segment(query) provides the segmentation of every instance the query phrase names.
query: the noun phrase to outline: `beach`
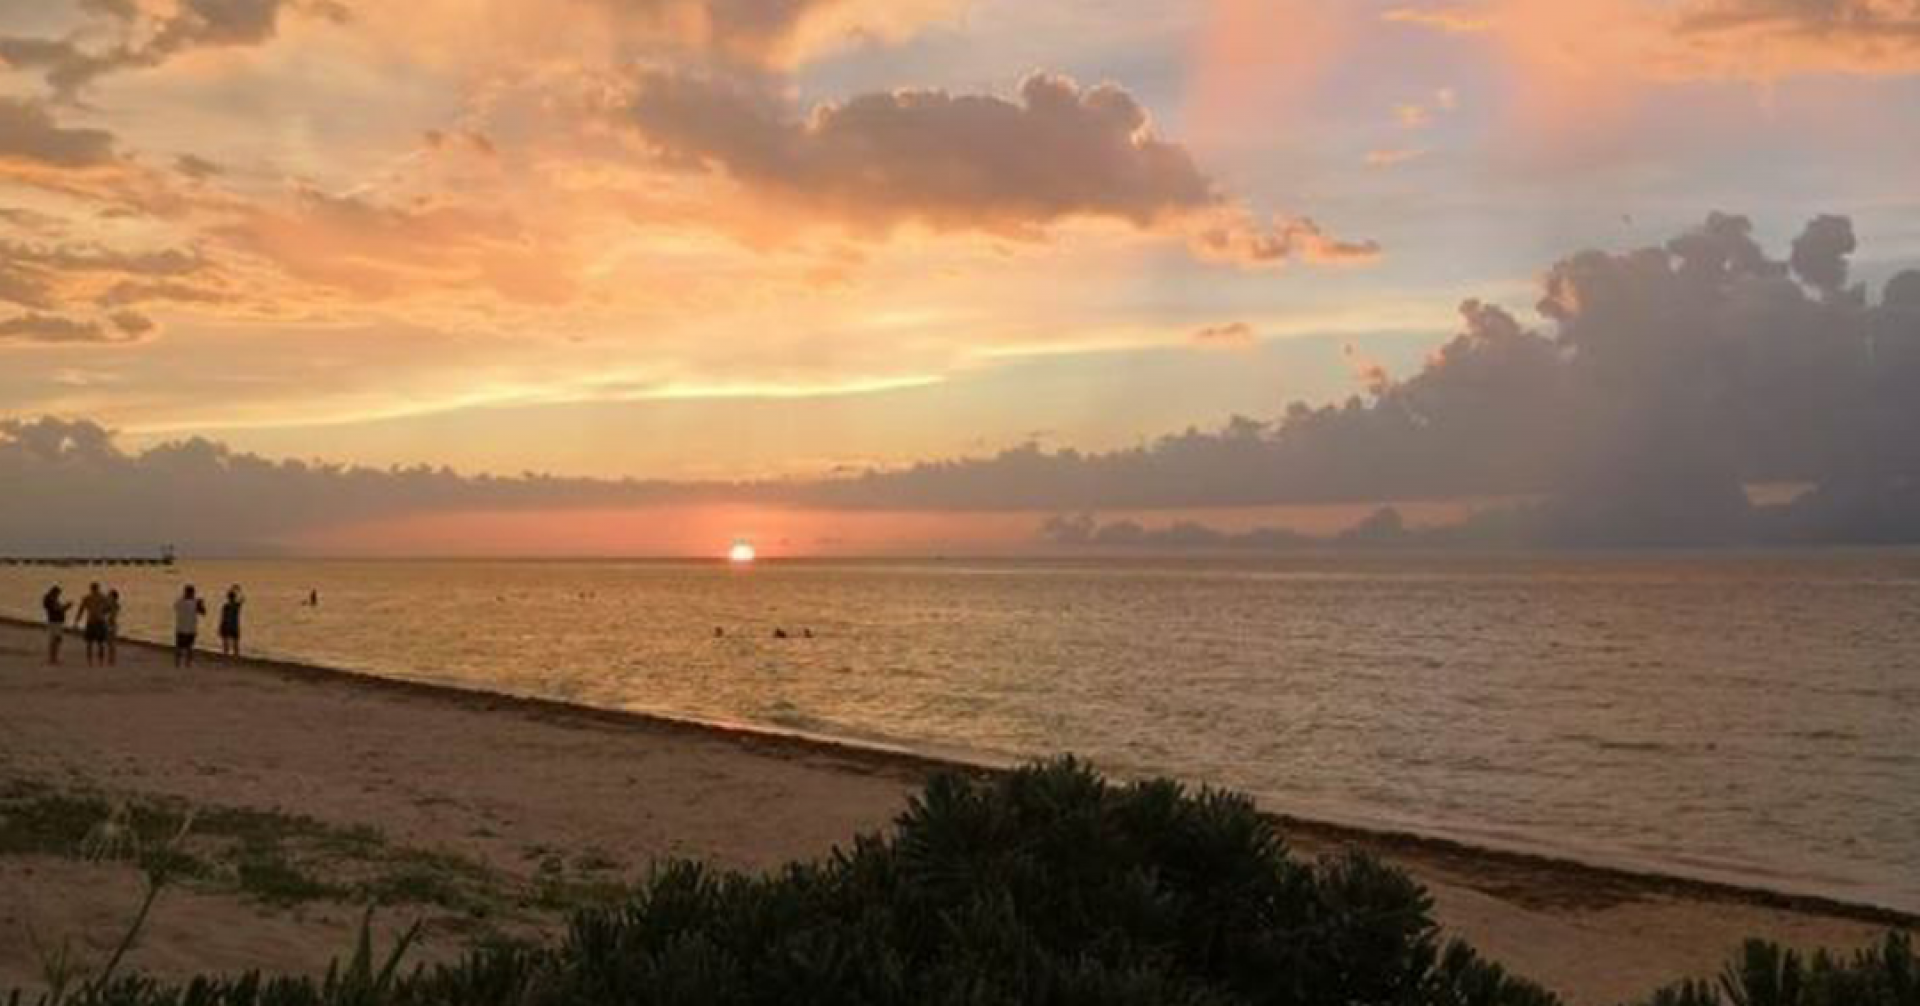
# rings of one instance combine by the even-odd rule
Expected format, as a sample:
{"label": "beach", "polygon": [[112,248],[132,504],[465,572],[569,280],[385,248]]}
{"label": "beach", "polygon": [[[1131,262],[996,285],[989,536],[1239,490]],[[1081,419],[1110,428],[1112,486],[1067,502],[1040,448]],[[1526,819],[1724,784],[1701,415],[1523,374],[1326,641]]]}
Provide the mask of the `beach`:
{"label": "beach", "polygon": [[[449,956],[475,940],[549,938],[572,907],[611,898],[661,857],[687,857],[746,871],[825,854],[859,833],[883,829],[927,774],[954,766],[913,755],[383,679],[293,664],[203,657],[193,669],[174,669],[165,650],[125,642],[117,668],[86,668],[74,637],[59,669],[44,665],[44,629],[0,623],[0,891],[0,987],[37,982],[46,946],[67,937],[84,956],[107,953],[141,898],[141,874],[123,861],[92,861],[51,841],[91,806],[196,810],[187,843],[204,870],[164,892],[128,966],[165,976],[250,969],[317,971],[349,947],[368,891],[391,903],[379,917],[384,932],[418,917],[426,921],[425,959]],[[1299,852],[1313,856],[1354,844],[1408,869],[1433,892],[1443,927],[1576,1003],[1611,1003],[1683,976],[1711,976],[1749,935],[1805,947],[1853,948],[1914,920],[1895,913],[1280,818],[1275,823]]]}

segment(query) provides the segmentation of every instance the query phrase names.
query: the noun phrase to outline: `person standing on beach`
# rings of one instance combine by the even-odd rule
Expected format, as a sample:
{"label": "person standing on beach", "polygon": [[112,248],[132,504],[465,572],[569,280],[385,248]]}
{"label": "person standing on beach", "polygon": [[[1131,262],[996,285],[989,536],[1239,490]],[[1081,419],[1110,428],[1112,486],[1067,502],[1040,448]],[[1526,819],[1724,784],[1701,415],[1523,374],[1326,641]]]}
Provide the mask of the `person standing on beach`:
{"label": "person standing on beach", "polygon": [[107,596],[107,628],[105,644],[105,657],[107,666],[117,666],[117,642],[119,618],[122,610],[122,603],[120,593],[117,589],[110,589]]}
{"label": "person standing on beach", "polygon": [[240,656],[241,621],[242,608],[244,603],[239,586],[234,584],[228,591],[220,612],[219,629],[223,655],[235,657]]}
{"label": "person standing on beach", "polygon": [[80,603],[78,619],[82,627],[87,666],[104,665],[109,634],[109,600],[98,582],[94,582]]}
{"label": "person standing on beach", "polygon": [[204,602],[198,597],[194,586],[188,584],[174,606],[176,625],[174,659],[174,667],[192,667],[196,640],[201,618],[207,613]]}
{"label": "person standing on beach", "polygon": [[48,643],[48,663],[55,666],[59,665],[61,648],[64,640],[66,620],[72,604],[63,600],[61,587],[55,584],[43,596],[43,609],[46,615],[49,632]]}

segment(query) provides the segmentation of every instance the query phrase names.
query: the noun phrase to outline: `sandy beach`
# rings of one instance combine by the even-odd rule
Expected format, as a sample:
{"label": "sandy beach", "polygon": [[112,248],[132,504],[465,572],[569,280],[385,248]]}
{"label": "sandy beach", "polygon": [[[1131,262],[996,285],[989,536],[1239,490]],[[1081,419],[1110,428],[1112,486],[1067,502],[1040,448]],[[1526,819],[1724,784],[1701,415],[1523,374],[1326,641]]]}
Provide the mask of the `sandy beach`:
{"label": "sandy beach", "polygon": [[[611,898],[661,856],[691,857],[750,871],[825,853],[857,833],[882,828],[926,775],[945,766],[930,759],[378,679],[289,664],[204,657],[193,670],[174,670],[164,650],[123,643],[118,668],[86,668],[76,637],[59,669],[44,665],[42,629],[0,623],[0,891],[0,988],[37,982],[45,947],[68,938],[83,956],[104,954],[141,897],[141,875],[125,862],[87,860],[67,840],[87,815],[117,806],[197,815],[186,845],[202,869],[165,892],[130,964],[159,975],[261,968],[316,971],[348,946],[366,899],[386,901],[382,925],[426,919],[429,956],[453,954],[476,939],[535,939],[554,931],[570,906]],[[1804,946],[1853,947],[1915,920],[1890,913],[1283,819],[1276,823],[1308,855],[1357,844],[1407,868],[1433,891],[1442,923],[1498,960],[1580,1003],[1611,1003],[1684,975],[1710,975],[1748,935]]]}

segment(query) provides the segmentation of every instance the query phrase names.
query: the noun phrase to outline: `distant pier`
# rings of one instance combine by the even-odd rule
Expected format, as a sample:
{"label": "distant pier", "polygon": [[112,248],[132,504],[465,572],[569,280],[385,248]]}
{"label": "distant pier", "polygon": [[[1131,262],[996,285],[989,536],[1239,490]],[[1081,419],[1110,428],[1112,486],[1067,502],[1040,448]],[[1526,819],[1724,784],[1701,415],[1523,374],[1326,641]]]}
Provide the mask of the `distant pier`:
{"label": "distant pier", "polygon": [[106,567],[170,567],[175,565],[176,559],[172,549],[167,549],[157,556],[36,556],[32,557],[0,556],[0,566],[16,567],[21,566],[67,568]]}

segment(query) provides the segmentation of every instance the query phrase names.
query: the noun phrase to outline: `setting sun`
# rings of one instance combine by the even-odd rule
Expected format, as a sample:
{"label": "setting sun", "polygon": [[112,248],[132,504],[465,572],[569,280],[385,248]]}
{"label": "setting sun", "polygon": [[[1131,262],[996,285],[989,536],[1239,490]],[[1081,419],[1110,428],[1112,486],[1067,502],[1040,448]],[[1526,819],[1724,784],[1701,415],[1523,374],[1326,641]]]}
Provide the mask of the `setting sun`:
{"label": "setting sun", "polygon": [[729,561],[738,564],[746,564],[754,562],[757,557],[757,552],[752,544],[745,542],[737,542],[731,548],[728,554]]}

